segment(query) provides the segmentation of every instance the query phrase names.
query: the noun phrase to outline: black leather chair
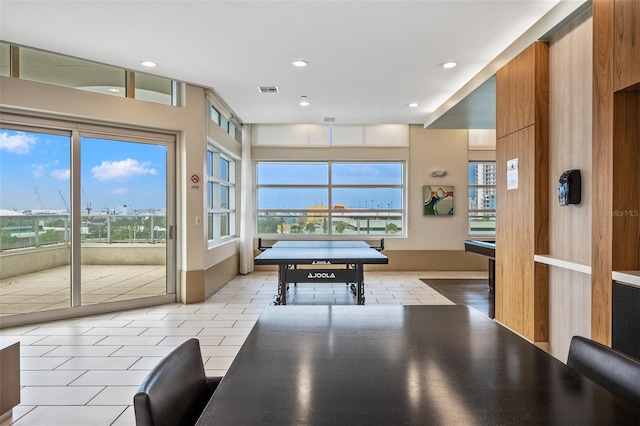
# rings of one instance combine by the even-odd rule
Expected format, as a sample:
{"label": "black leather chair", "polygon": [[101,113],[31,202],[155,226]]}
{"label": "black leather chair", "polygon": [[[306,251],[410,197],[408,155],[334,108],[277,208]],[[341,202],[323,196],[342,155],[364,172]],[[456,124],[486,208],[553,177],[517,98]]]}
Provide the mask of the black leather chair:
{"label": "black leather chair", "polygon": [[192,338],[177,347],[152,369],[140,386],[137,393],[134,397],[134,406],[136,426],[159,426],[194,425],[199,417],[208,401],[222,379],[221,377],[206,377],[200,349],[199,340]]}
{"label": "black leather chair", "polygon": [[581,336],[573,336],[571,343],[568,358],[567,365],[593,381],[634,405],[640,408],[640,361],[623,353]]}

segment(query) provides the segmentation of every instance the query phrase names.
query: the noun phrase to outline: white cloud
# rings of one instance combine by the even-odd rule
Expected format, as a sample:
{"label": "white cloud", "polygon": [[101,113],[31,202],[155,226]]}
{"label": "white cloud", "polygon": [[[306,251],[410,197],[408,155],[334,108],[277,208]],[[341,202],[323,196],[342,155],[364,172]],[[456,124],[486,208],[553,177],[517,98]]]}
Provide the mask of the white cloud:
{"label": "white cloud", "polygon": [[45,164],[33,164],[29,166],[33,169],[32,173],[33,177],[39,177],[43,176],[44,172],[48,166]]}
{"label": "white cloud", "polygon": [[126,194],[128,190],[127,188],[119,188],[113,191],[112,190],[112,194],[119,195]]}
{"label": "white cloud", "polygon": [[37,139],[34,137],[21,132],[14,135],[10,135],[4,132],[0,134],[0,149],[5,151],[17,154],[27,154],[36,143]]}
{"label": "white cloud", "polygon": [[127,159],[119,161],[103,161],[100,165],[92,167],[91,171],[94,177],[95,178],[100,181],[125,181],[130,179],[135,176],[142,175],[156,175],[157,171],[153,168],[149,166],[150,162],[139,162],[134,159],[127,158]]}
{"label": "white cloud", "polygon": [[70,169],[56,169],[51,172],[51,176],[56,179],[61,180],[68,180],[70,177]]}

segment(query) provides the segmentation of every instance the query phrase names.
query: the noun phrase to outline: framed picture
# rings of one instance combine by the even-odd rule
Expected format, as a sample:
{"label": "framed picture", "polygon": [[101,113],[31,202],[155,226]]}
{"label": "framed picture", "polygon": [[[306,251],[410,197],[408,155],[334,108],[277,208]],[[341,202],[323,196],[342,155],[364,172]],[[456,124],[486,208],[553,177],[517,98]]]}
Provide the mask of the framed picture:
{"label": "framed picture", "polygon": [[454,190],[454,186],[443,186],[440,185],[436,186],[423,186],[423,216],[452,216],[454,213],[454,206],[453,202]]}

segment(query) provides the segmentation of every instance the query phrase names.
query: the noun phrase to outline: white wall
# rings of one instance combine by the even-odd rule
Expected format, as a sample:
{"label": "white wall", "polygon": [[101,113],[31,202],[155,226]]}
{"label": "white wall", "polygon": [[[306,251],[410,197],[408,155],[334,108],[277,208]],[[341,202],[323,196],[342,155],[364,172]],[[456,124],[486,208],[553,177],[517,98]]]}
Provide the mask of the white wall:
{"label": "white wall", "polygon": [[[421,125],[411,125],[410,130],[410,144],[408,204],[409,236],[397,249],[408,250],[464,250],[463,240],[467,238],[468,194],[468,130],[433,130],[423,129]],[[442,217],[436,216],[423,216],[423,185],[443,185],[454,186],[454,215]],[[446,177],[430,177],[433,169],[447,170]],[[392,247],[391,240],[388,246]]]}

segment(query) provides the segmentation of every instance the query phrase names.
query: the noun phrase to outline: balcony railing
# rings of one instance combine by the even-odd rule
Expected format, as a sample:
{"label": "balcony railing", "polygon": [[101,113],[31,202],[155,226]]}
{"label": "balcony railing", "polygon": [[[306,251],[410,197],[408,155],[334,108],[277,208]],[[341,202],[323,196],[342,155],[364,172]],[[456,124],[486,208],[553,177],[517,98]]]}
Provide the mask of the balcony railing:
{"label": "balcony railing", "polygon": [[[166,216],[154,214],[138,215],[85,215],[81,216],[80,234],[82,243],[103,243],[107,244],[116,243],[166,243]],[[38,247],[57,244],[69,243],[71,234],[71,222],[69,214],[34,214],[30,215],[20,215],[0,216],[0,251],[4,251],[16,249]]]}

